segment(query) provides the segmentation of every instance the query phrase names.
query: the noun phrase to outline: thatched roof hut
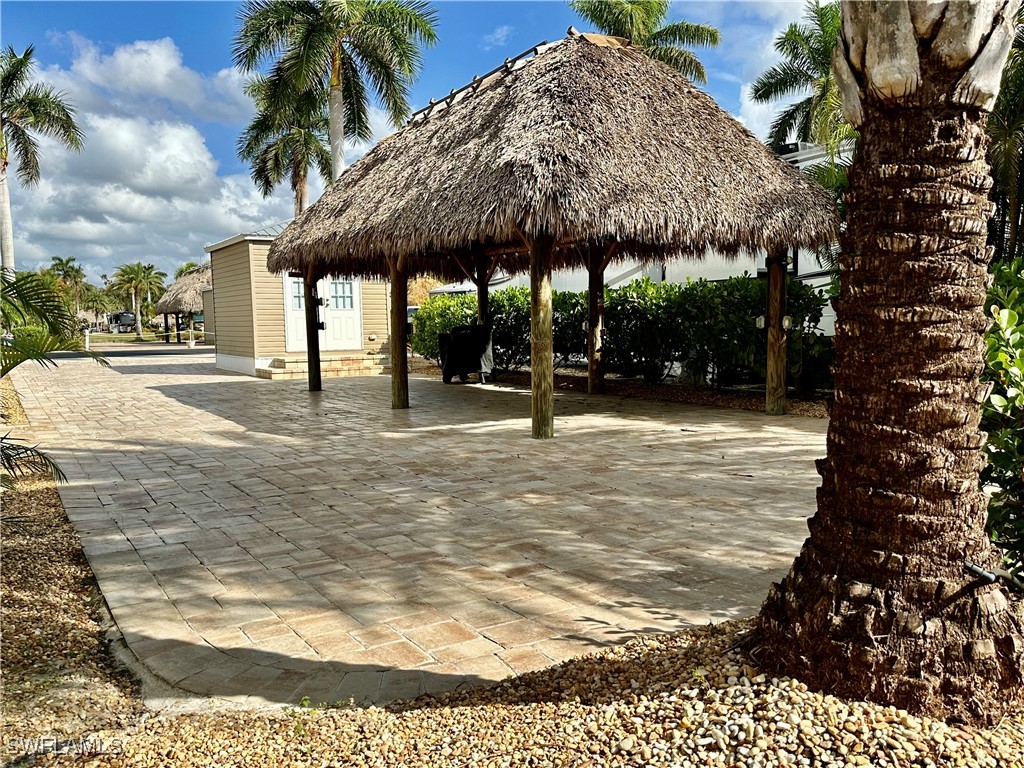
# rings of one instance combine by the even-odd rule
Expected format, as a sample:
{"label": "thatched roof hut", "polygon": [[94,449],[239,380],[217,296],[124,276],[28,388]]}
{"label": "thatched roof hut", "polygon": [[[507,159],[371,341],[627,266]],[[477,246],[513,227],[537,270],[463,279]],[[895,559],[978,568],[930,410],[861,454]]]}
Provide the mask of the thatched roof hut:
{"label": "thatched roof hut", "polygon": [[700,258],[711,250],[727,255],[768,251],[773,298],[769,313],[769,351],[782,375],[768,385],[784,400],[785,346],[782,318],[785,250],[795,246],[814,247],[834,239],[839,228],[833,204],[824,190],[775,155],[685,77],[618,38],[574,32],[568,38],[530,50],[414,115],[406,126],[384,140],[334,182],[321,199],[293,221],[271,246],[268,267],[273,271],[297,271],[311,278],[326,274],[390,277],[392,285],[392,407],[408,407],[405,325],[406,281],[413,274],[470,275],[481,289],[482,308],[487,276],[499,262],[509,273],[530,269],[532,302],[531,333],[534,437],[553,435],[550,274],[553,267],[586,266],[590,274],[590,334],[591,382],[599,380],[601,289],[605,267],[613,259],[663,260],[681,256]]}
{"label": "thatched roof hut", "polygon": [[[688,79],[619,39],[582,34],[534,49],[532,58],[520,57],[423,111],[357,162],[273,243],[268,264],[272,271],[304,269],[315,263],[324,272],[386,277],[388,257],[406,256],[411,271],[457,273],[447,256],[479,245],[525,251],[522,238],[549,232],[560,246],[578,242],[620,242],[620,255],[661,258],[673,254],[702,255],[708,248],[726,254],[787,246],[818,246],[836,234],[834,206],[822,189],[775,155]],[[578,263],[564,246],[555,263]]]}
{"label": "thatched roof hut", "polygon": [[212,288],[212,272],[211,263],[207,262],[185,273],[168,288],[157,302],[154,310],[156,314],[195,314],[203,311],[203,291]]}

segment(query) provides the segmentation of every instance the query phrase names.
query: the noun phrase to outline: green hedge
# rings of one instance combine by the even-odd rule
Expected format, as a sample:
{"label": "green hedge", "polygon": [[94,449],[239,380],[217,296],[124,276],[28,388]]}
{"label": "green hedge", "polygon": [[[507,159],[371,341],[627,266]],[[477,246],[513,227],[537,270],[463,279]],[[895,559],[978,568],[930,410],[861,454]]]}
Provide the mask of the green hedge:
{"label": "green hedge", "polygon": [[[767,282],[745,275],[719,282],[655,283],[645,278],[615,289],[606,289],[604,356],[607,370],[627,377],[642,376],[646,382],[658,383],[671,374],[681,379],[720,386],[764,380],[767,357],[766,332],[755,327],[756,318],[766,312]],[[794,320],[788,344],[789,379],[802,389],[830,386],[831,340],[816,331],[827,301],[823,294],[800,282],[789,279],[787,312]],[[500,370],[517,370],[529,365],[529,288],[519,287],[498,291],[491,296],[495,366]],[[426,301],[415,315],[411,342],[414,352],[432,359],[438,358],[437,335],[459,325],[476,322],[476,295],[442,295]],[[587,344],[588,293],[553,292],[553,343],[556,366],[585,359]]]}

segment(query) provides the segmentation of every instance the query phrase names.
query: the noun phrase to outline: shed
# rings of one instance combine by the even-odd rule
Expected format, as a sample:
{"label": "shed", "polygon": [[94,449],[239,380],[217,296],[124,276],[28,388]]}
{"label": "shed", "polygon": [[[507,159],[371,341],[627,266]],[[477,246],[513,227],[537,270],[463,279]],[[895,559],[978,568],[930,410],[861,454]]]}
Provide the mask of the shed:
{"label": "shed", "polygon": [[[834,238],[839,230],[834,207],[825,191],[784,162],[686,78],[619,38],[570,31],[568,38],[533,48],[415,114],[405,127],[383,141],[344,173],[313,206],[292,222],[270,249],[269,269],[276,271],[315,269],[320,272],[391,278],[393,317],[405,316],[404,286],[409,274],[464,272],[485,279],[497,263],[509,272],[530,269],[532,294],[531,353],[534,437],[553,436],[551,273],[554,266],[585,266],[590,272],[591,296],[590,348],[592,369],[599,360],[603,269],[614,259],[702,258],[709,250],[728,255],[767,253],[774,292],[769,314],[769,350],[784,366],[783,287],[786,253],[791,246],[815,247]],[[408,407],[405,326],[392,321],[392,406]],[[769,390],[779,391],[779,371],[769,369]]]}
{"label": "shed", "polygon": [[[216,368],[269,379],[305,378],[307,363],[302,279],[286,274],[274,274],[267,270],[267,254],[281,227],[272,227],[255,233],[239,234],[205,248],[211,257],[216,325]],[[353,277],[338,277],[321,279],[319,295],[326,301],[322,309],[325,327],[320,332],[321,363],[324,376],[344,376],[378,374],[384,370],[389,332],[388,307],[388,286],[383,281]]]}

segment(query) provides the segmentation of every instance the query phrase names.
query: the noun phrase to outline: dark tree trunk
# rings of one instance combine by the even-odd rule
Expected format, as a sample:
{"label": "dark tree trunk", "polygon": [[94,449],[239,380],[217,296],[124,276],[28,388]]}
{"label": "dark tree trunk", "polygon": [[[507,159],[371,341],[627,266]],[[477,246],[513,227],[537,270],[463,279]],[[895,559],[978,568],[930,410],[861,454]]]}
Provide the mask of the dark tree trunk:
{"label": "dark tree trunk", "polygon": [[475,271],[474,282],[477,288],[478,310],[477,322],[481,325],[486,325],[489,318],[489,303],[490,259],[484,255],[477,255],[475,258]]}
{"label": "dark tree trunk", "polygon": [[929,70],[923,61],[919,91],[907,106],[865,98],[857,162],[851,173],[848,224],[842,243],[835,351],[835,400],[828,433],[827,456],[818,466],[822,481],[809,536],[787,579],[773,587],[759,617],[764,642],[780,668],[819,689],[957,720],[989,723],[1021,697],[1024,624],[1021,601],[998,586],[983,584],[964,573],[965,559],[993,568],[1001,561],[985,532],[987,500],[978,485],[985,437],[979,430],[980,406],[988,393],[978,380],[983,368],[983,333],[989,323],[983,311],[991,252],[986,246],[986,222],[991,210],[983,110],[949,103],[957,73]]}
{"label": "dark tree trunk", "polygon": [[304,308],[307,354],[307,371],[308,391],[322,391],[319,336],[320,325],[318,309],[319,303],[316,287],[318,280],[318,276],[311,266],[304,277],[303,283],[304,297]]}
{"label": "dark tree trunk", "polygon": [[784,327],[784,316],[786,312],[786,292],[788,276],[786,271],[787,249],[781,248],[767,255],[766,262],[768,274],[768,298],[766,311],[767,327],[766,404],[766,415],[782,415],[786,413],[787,333]]}
{"label": "dark tree trunk", "polygon": [[409,409],[408,358],[408,292],[409,270],[405,267],[404,257],[393,260],[390,265],[391,289],[391,334],[390,338],[392,409]]}

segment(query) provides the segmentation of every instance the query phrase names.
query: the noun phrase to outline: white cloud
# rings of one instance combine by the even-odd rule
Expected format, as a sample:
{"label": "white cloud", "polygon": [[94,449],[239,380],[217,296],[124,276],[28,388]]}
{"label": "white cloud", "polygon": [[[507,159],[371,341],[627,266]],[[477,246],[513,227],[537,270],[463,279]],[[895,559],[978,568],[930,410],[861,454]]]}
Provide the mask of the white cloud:
{"label": "white cloud", "polygon": [[[224,174],[198,125],[219,122],[240,133],[252,115],[252,105],[243,92],[245,76],[231,68],[205,75],[187,67],[173,40],[137,41],[104,53],[96,43],[80,37],[65,36],[75,51],[69,68],[42,68],[39,78],[57,87],[75,107],[86,138],[82,153],[72,153],[44,137],[40,143],[42,182],[32,189],[12,183],[11,192],[18,268],[32,269],[49,263],[53,256],[75,257],[84,266],[89,280],[97,284],[124,262],[140,261],[152,263],[170,276],[183,262],[202,260],[204,246],[242,232],[253,231],[287,220],[294,214],[290,186],[284,182],[270,198],[263,199],[246,173]],[[394,129],[383,110],[370,106],[371,142],[346,142],[345,161],[351,165]],[[323,193],[324,181],[314,172],[309,179],[311,201]]]}
{"label": "white cloud", "polygon": [[750,86],[745,84],[740,90],[740,110],[738,118],[759,140],[765,141],[768,135],[771,124],[780,110],[785,105],[779,102],[763,103],[754,101],[750,94]]}
{"label": "white cloud", "polygon": [[482,46],[483,50],[488,51],[506,46],[509,38],[514,29],[511,25],[502,25],[497,27],[490,33],[483,36],[483,42]]}
{"label": "white cloud", "polygon": [[73,61],[69,69],[45,68],[39,77],[61,89],[75,108],[86,137],[82,153],[69,152],[47,138],[40,141],[42,182],[32,189],[11,185],[17,263],[23,269],[47,264],[54,255],[77,257],[94,283],[123,263],[139,260],[153,263],[170,275],[183,262],[203,258],[203,246],[242,231],[251,231],[291,217],[293,205],[287,184],[264,200],[246,175],[219,176],[219,165],[194,121],[220,122],[240,130],[251,115],[251,105],[242,90],[244,76],[230,68],[206,76],[184,66],[181,53],[171,39],[133,42],[105,54],[92,42],[75,36]]}

